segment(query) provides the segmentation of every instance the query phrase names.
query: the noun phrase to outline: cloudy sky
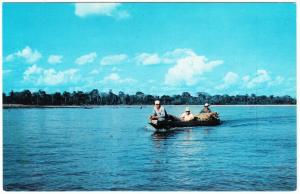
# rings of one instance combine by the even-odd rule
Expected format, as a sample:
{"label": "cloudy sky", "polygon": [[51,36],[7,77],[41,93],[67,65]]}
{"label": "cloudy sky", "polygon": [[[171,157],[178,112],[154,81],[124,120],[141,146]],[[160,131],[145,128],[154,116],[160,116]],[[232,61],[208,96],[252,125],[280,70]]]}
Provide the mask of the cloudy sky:
{"label": "cloudy sky", "polygon": [[115,92],[122,91],[129,93],[140,91],[150,94],[180,94],[185,91],[195,94],[199,92],[207,92],[211,94],[239,94],[296,95],[296,5],[292,3],[210,3],[106,3],[91,4],[58,3],[40,4],[30,3],[3,3],[3,91],[30,89],[34,91],[42,89],[48,92],[81,90],[89,91],[95,88],[105,92],[111,89]]}

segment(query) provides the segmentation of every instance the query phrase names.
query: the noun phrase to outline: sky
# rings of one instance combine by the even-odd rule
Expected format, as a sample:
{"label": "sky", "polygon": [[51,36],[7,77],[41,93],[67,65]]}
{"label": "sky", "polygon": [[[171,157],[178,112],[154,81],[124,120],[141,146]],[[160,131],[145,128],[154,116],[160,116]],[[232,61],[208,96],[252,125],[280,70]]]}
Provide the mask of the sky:
{"label": "sky", "polygon": [[206,92],[213,95],[218,94],[230,94],[285,95],[296,96],[296,3],[291,3],[3,3],[3,60],[2,65],[3,91],[7,93],[12,90],[19,91],[26,89],[33,91],[44,90],[48,92],[79,91],[90,91],[97,88],[100,92],[108,92],[111,88],[114,93],[121,91],[131,94],[141,91],[147,94],[158,95],[165,94],[169,95],[180,94],[186,91],[194,95],[198,92]]}

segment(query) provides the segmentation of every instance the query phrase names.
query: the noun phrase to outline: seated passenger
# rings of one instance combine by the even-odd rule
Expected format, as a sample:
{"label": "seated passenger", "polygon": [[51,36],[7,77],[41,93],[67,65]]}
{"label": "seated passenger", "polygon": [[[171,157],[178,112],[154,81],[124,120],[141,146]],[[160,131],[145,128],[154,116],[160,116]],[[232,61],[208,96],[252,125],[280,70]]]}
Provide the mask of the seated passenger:
{"label": "seated passenger", "polygon": [[162,107],[159,100],[156,100],[155,103],[154,110],[153,108],[153,113],[150,117],[151,120],[155,120],[162,121],[166,120],[167,116],[167,113],[163,106]]}
{"label": "seated passenger", "polygon": [[207,103],[205,103],[204,107],[201,111],[200,113],[211,113],[212,112],[209,107],[209,104]]}
{"label": "seated passenger", "polygon": [[186,121],[190,121],[194,119],[194,116],[191,112],[189,108],[190,107],[186,107],[186,109],[184,113],[180,116],[181,120]]}

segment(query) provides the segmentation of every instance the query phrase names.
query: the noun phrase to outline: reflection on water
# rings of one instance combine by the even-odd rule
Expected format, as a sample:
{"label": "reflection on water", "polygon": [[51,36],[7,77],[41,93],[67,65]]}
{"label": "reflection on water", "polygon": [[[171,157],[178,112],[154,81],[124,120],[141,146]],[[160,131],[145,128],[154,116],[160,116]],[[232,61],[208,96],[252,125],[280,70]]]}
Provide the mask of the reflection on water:
{"label": "reflection on water", "polygon": [[[137,108],[125,108],[100,107],[91,109],[7,109],[3,111],[3,182],[5,190],[40,190],[45,191],[86,190],[156,190],[160,191],[171,190],[198,190],[202,191],[219,190],[292,190],[296,188],[296,107],[259,107],[255,108],[241,107],[214,107],[220,114],[223,121],[221,126],[207,127],[181,128],[165,133],[154,133],[152,128],[147,125],[147,119],[153,107]],[[165,106],[170,113],[177,115],[183,110],[185,106]],[[200,110],[201,106],[191,106],[192,111]]]}
{"label": "reflection on water", "polygon": [[168,138],[172,138],[173,137],[178,133],[185,131],[185,129],[171,129],[173,130],[168,130],[163,132],[159,131],[155,131],[152,135],[153,139],[156,140],[163,140]]}
{"label": "reflection on water", "polygon": [[[184,133],[187,141],[190,140],[191,140],[193,133],[193,127],[188,127],[184,128],[173,128],[173,129],[161,132],[162,131],[154,131],[152,135],[151,135],[154,141],[165,140],[169,138],[172,138],[177,135],[176,134],[180,133]],[[201,128],[202,133],[203,131],[203,134],[208,134],[215,128],[211,127],[204,126],[202,127]]]}

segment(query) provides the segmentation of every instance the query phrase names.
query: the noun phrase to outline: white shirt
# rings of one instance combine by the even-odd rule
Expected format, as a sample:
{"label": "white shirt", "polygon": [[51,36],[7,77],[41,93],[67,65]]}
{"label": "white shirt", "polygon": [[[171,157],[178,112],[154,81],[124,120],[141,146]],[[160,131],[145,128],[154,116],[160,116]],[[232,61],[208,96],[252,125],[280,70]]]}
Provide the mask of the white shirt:
{"label": "white shirt", "polygon": [[188,114],[185,112],[181,115],[181,118],[185,121],[189,121],[194,119],[194,115],[192,113]]}
{"label": "white shirt", "polygon": [[166,118],[166,112],[163,106],[161,106],[160,109],[158,109],[155,107],[154,106],[153,115],[158,117],[159,120],[162,120]]}

